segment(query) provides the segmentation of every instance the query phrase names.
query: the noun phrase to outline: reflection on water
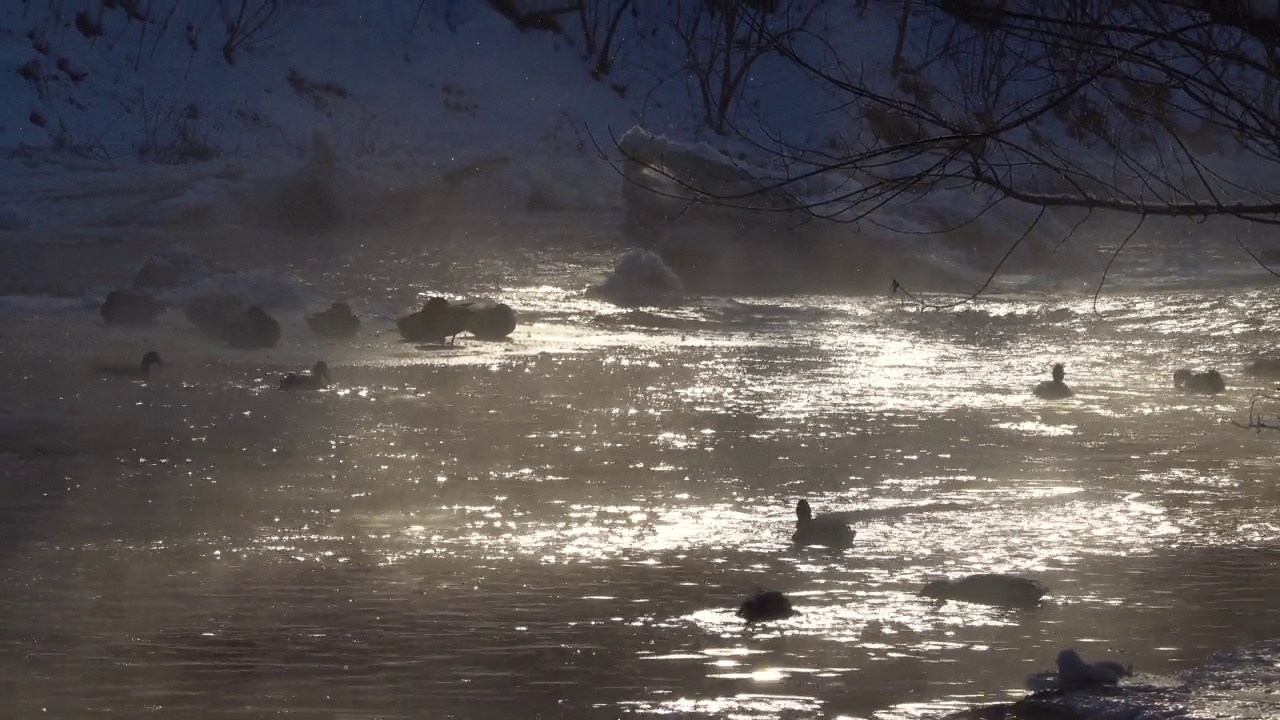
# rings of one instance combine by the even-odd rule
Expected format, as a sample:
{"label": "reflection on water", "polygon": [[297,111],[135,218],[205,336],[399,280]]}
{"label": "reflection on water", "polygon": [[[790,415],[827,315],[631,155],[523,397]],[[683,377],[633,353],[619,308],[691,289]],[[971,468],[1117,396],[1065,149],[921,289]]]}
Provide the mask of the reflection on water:
{"label": "reflection on water", "polygon": [[[962,313],[921,312],[884,299],[797,298],[711,302],[637,317],[581,298],[568,282],[534,276],[532,286],[502,289],[531,319],[508,344],[476,343],[426,353],[374,329],[348,348],[299,337],[266,358],[207,348],[178,322],[106,339],[106,352],[156,344],[173,362],[148,383],[83,378],[83,360],[64,335],[97,332],[90,318],[60,317],[56,331],[26,327],[4,353],[3,495],[3,671],[17,716],[264,714],[287,710],[319,717],[551,716],[848,717],[916,718],[1015,693],[1025,675],[1049,666],[1059,647],[1118,656],[1148,674],[1200,665],[1211,652],[1276,635],[1280,522],[1274,464],[1279,438],[1231,427],[1251,392],[1238,368],[1277,337],[1275,326],[1241,323],[1274,305],[1275,292],[1139,294],[1101,304],[996,298]],[[1037,577],[1051,588],[1050,602],[1035,611],[930,603],[915,594],[929,578],[1001,571]],[[854,522],[858,541],[845,553],[790,546],[796,499]],[[747,628],[732,612],[742,597],[764,587],[788,592],[799,613],[785,621]],[[338,385],[308,396],[272,390],[278,371],[308,366],[322,352]],[[1234,387],[1221,397],[1182,396],[1171,389],[1173,368],[1220,366]],[[1066,362],[1076,398],[1046,404],[1028,393],[1054,360]]]}

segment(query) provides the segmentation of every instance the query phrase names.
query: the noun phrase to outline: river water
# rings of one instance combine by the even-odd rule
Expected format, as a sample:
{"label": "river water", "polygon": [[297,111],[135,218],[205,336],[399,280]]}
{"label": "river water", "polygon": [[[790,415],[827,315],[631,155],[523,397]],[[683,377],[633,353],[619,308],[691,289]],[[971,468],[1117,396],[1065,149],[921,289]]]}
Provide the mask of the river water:
{"label": "river water", "polygon": [[[1049,296],[1025,284],[952,311],[924,311],[897,298],[818,296],[696,298],[679,307],[630,311],[587,298],[581,289],[608,271],[618,252],[610,237],[557,250],[555,231],[542,226],[530,250],[461,264],[424,250],[362,251],[332,262],[275,266],[309,283],[312,308],[345,296],[366,319],[355,342],[324,341],[306,334],[301,308],[279,311],[287,338],[270,354],[213,348],[173,310],[151,329],[104,329],[91,302],[77,298],[7,298],[0,382],[0,541],[0,675],[12,717],[271,717],[336,718],[530,717],[932,718],[975,703],[1020,697],[1025,676],[1050,667],[1060,648],[1132,664],[1144,682],[1164,684],[1226,652],[1280,638],[1280,492],[1276,484],[1280,434],[1236,428],[1259,384],[1242,376],[1244,362],[1277,346],[1280,285],[1227,260],[1209,277],[1204,256],[1172,260],[1139,246],[1096,304],[1088,292]],[[425,349],[399,342],[393,319],[425,292],[500,298],[520,309],[522,324],[508,344],[460,338],[455,348]],[[981,572],[1010,572],[1042,580],[1052,591],[1043,608],[1017,611],[923,601],[916,592],[929,579]],[[1191,700],[1200,717],[1274,717],[1274,662],[1226,693]],[[842,553],[791,547],[795,502],[802,497],[820,513],[844,512],[858,532],[855,547]],[[744,596],[764,587],[788,592],[799,613],[789,621],[748,628],[732,613]],[[144,383],[86,376],[92,358],[132,359],[153,346],[168,362]],[[1231,387],[1220,397],[1187,396],[1172,389],[1171,371],[1182,366],[1221,368]],[[306,366],[326,358],[337,385],[313,395],[275,391],[279,372]],[[1045,403],[1029,391],[1060,360],[1076,398]]]}

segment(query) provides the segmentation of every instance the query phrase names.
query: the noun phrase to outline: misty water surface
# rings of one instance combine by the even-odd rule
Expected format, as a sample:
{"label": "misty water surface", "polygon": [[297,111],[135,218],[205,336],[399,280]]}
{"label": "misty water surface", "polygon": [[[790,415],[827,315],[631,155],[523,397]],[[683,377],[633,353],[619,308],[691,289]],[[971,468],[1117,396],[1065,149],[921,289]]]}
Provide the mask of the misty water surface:
{"label": "misty water surface", "polygon": [[[1025,675],[1048,668],[1060,647],[1118,659],[1156,676],[1200,665],[1213,652],[1278,635],[1276,434],[1239,429],[1253,387],[1240,373],[1247,358],[1276,346],[1278,286],[1239,281],[1234,265],[1199,281],[1138,248],[1133,277],[1102,297],[999,293],[959,311],[927,312],[889,297],[782,296],[695,299],[682,307],[631,311],[584,298],[580,290],[612,264],[612,250],[534,251],[461,267],[412,250],[292,267],[326,299],[348,296],[367,320],[355,343],[323,342],[304,333],[300,310],[282,313],[287,341],[269,354],[214,349],[173,311],[154,329],[108,330],[78,304],[34,302],[3,344],[3,490],[0,667],[14,717],[181,716],[364,718],[479,717],[933,717],[968,703],[1018,695]],[[498,297],[519,308],[524,323],[508,344],[459,339],[457,347],[425,350],[398,341],[393,319],[419,291]],[[1012,572],[1041,579],[1053,593],[1044,607],[1026,612],[927,602],[915,594],[927,579],[978,572]],[[820,512],[845,512],[859,534],[846,553],[791,547],[795,501],[803,496]],[[787,621],[747,629],[732,613],[743,596],[763,587],[789,592],[800,614]],[[130,358],[156,346],[170,364],[145,383],[86,377],[90,357]],[[321,356],[332,366],[336,387],[309,395],[275,391],[280,371],[305,368]],[[1171,387],[1173,369],[1218,366],[1232,387],[1220,397],[1185,396]],[[1044,403],[1028,392],[1055,360],[1065,362],[1074,400]]]}

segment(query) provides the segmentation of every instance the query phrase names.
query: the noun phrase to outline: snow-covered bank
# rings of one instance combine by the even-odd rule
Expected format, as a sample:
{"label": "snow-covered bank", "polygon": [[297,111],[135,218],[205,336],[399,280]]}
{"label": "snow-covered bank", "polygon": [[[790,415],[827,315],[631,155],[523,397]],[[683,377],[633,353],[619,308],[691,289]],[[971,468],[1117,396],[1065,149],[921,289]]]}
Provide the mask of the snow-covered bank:
{"label": "snow-covered bank", "polygon": [[[787,148],[805,148],[834,157],[901,131],[900,122],[855,103],[772,52],[753,57],[740,86],[713,103],[700,45],[683,43],[710,30],[694,22],[707,7],[690,1],[638,7],[621,15],[607,70],[593,74],[587,35],[565,16],[556,33],[520,27],[486,2],[392,0],[360,4],[283,0],[260,3],[274,12],[241,33],[221,2],[202,0],[170,4],[79,1],[0,8],[0,67],[0,91],[12,100],[0,109],[0,139],[10,180],[0,201],[0,231],[4,237],[46,241],[76,233],[130,233],[147,228],[221,228],[244,244],[273,246],[284,257],[317,244],[358,244],[368,228],[466,214],[479,217],[552,212],[597,212],[605,225],[650,200],[623,179],[614,141],[635,126],[657,147],[682,149],[708,166],[740,164],[770,178],[793,178],[813,169],[813,157],[786,164]],[[844,226],[791,217],[674,211],[662,222],[627,223],[628,243],[656,250],[697,288],[770,292],[814,288],[879,290],[891,276],[916,289],[973,290],[1037,215],[1037,209],[1007,202],[991,208],[971,188],[949,187],[900,195]],[[939,44],[938,30],[973,31],[931,6],[899,19],[899,3],[818,4],[813,14],[771,16],[779,31],[804,30],[829,39],[830,46],[799,45],[799,49],[853,70],[876,92],[922,101],[939,87],[964,87],[962,62],[923,63]],[[1099,265],[1091,242],[1055,246],[1072,233],[1075,216],[1051,212],[1039,222],[1005,270],[1097,275]],[[1036,131],[1062,155],[1106,157],[1107,149],[1056,116]],[[827,202],[868,182],[854,172],[787,185],[793,202]],[[891,72],[896,52],[929,70]],[[1031,97],[1041,90],[1032,83],[1017,91]],[[602,14],[614,4],[591,5]]]}
{"label": "snow-covered bank", "polygon": [[[482,139],[489,153],[541,144],[561,148],[576,147],[585,110],[593,121],[624,123],[630,107],[604,85],[583,81],[580,59],[545,34],[524,34],[481,2],[428,8],[415,26],[416,2],[341,4],[284,2],[262,30],[238,47],[232,62],[220,51],[223,32],[222,4],[206,0],[153,8],[140,20],[122,6],[91,1],[38,8],[27,4],[0,9],[0,61],[16,71],[3,74],[0,89],[13,101],[0,110],[0,146],[56,147],[94,158],[138,158],[171,164],[217,157],[288,157],[308,148],[315,129],[329,133],[342,157],[383,157],[417,151],[435,150],[443,167],[461,162]],[[87,37],[80,19],[87,17],[95,25]]]}

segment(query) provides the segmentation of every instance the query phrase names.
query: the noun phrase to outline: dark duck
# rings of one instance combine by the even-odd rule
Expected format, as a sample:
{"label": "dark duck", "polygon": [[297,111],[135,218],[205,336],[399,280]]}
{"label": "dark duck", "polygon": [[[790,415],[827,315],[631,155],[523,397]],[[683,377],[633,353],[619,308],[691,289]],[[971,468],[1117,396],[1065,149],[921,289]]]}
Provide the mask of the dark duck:
{"label": "dark duck", "polygon": [[421,310],[401,318],[398,322],[397,326],[403,338],[408,341],[415,342],[443,344],[448,337],[451,345],[457,335],[468,329],[472,310],[465,306],[450,304],[446,299],[439,297],[431,297]]}
{"label": "dark duck", "polygon": [[276,346],[281,336],[281,329],[278,322],[259,306],[253,305],[246,309],[243,315],[229,327],[224,339],[227,345],[234,348],[250,349],[271,348]]}
{"label": "dark duck", "polygon": [[785,619],[791,616],[794,612],[790,601],[783,593],[776,591],[762,591],[747,598],[740,606],[736,614],[748,623],[771,621]]}
{"label": "dark duck", "polygon": [[93,371],[96,375],[142,378],[149,377],[152,366],[164,364],[157,351],[152,350],[145,353],[139,364],[129,365],[121,365],[101,363],[94,366]]}
{"label": "dark duck", "polygon": [[1047,589],[1038,582],[1015,576],[1000,574],[978,574],[964,577],[955,581],[945,579],[929,582],[921,591],[921,595],[944,602],[948,600],[1007,607],[1033,607],[1039,604]]}
{"label": "dark duck", "polygon": [[1052,381],[1043,381],[1036,385],[1033,391],[1036,396],[1043,399],[1062,399],[1072,397],[1075,393],[1063,382],[1065,375],[1065,368],[1060,362],[1052,367]]}
{"label": "dark duck", "polygon": [[830,548],[847,548],[853,543],[856,533],[842,518],[830,515],[822,516],[814,516],[807,500],[801,498],[796,505],[797,524],[791,540],[798,545],[820,545]]}
{"label": "dark duck", "polygon": [[233,348],[254,349],[275,347],[281,336],[280,324],[258,305],[246,305],[243,300],[235,296],[215,295],[196,299],[184,309],[184,313],[190,321],[205,333]]}
{"label": "dark duck", "polygon": [[146,294],[115,290],[109,293],[100,308],[101,315],[105,323],[116,325],[136,325],[152,323],[165,311],[165,306]]}
{"label": "dark duck", "polygon": [[1226,388],[1225,379],[1216,369],[1198,373],[1186,368],[1176,370],[1173,376],[1175,387],[1188,392],[1207,394],[1214,394],[1223,392]]}
{"label": "dark duck", "polygon": [[1094,691],[1119,685],[1121,680],[1133,675],[1133,668],[1114,661],[1106,661],[1086,662],[1074,649],[1064,649],[1059,652],[1056,662],[1058,670],[1054,672],[1038,673],[1027,678],[1027,687],[1034,692],[1049,692],[1053,693],[1079,691]]}
{"label": "dark duck", "polygon": [[323,361],[318,361],[310,372],[298,373],[290,372],[283,376],[279,383],[279,389],[287,391],[306,391],[319,390],[328,386],[331,380],[327,363]]}
{"label": "dark duck", "polygon": [[335,302],[326,310],[306,316],[306,321],[312,331],[322,336],[338,338],[350,337],[356,334],[360,327],[360,320],[352,311],[349,305],[344,302]]}
{"label": "dark duck", "polygon": [[501,340],[506,338],[513,332],[517,325],[516,317],[513,309],[509,305],[502,303],[493,304],[483,303],[475,303],[466,305],[470,311],[470,315],[467,328],[476,338],[484,340]]}

